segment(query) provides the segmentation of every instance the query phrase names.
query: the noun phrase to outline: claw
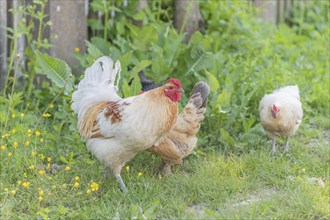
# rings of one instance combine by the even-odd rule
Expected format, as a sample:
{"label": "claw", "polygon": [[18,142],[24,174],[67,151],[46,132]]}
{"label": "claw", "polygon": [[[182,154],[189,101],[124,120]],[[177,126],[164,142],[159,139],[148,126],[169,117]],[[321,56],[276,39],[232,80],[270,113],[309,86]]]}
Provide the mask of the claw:
{"label": "claw", "polygon": [[272,147],[271,154],[274,155],[275,155],[276,151],[276,142],[274,138],[272,141]]}

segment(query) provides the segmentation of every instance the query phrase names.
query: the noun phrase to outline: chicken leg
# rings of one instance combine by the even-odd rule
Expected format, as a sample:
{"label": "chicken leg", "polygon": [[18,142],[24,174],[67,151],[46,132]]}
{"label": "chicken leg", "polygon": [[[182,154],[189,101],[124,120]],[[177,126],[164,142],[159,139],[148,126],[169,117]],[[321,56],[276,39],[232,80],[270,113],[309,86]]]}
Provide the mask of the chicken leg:
{"label": "chicken leg", "polygon": [[289,143],[289,136],[286,136],[286,143],[284,147],[284,151],[288,151]]}
{"label": "chicken leg", "polygon": [[276,141],[274,138],[272,141],[272,148],[271,153],[273,156],[276,152]]}

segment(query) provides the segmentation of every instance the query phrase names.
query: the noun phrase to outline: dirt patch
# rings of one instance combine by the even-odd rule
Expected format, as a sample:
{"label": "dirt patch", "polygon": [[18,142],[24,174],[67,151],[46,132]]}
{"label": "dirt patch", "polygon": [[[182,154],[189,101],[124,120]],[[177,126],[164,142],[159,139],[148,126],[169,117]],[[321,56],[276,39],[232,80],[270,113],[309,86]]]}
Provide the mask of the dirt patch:
{"label": "dirt patch", "polygon": [[187,211],[194,214],[198,216],[203,216],[205,214],[204,207],[202,205],[198,204],[194,204],[190,206],[187,209]]}
{"label": "dirt patch", "polygon": [[261,188],[253,192],[246,198],[238,201],[237,203],[231,204],[233,207],[237,207],[242,206],[249,205],[255,202],[256,202],[268,199],[269,198],[277,192],[275,188],[271,188],[263,187],[265,188]]}

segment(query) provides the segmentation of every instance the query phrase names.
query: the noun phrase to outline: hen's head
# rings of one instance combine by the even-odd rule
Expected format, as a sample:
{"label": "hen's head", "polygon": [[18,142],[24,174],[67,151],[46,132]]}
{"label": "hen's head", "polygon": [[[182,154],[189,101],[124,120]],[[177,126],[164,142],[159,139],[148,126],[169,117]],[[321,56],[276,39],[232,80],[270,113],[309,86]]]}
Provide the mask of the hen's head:
{"label": "hen's head", "polygon": [[281,109],[279,105],[274,103],[271,109],[271,113],[273,118],[275,119],[279,116]]}
{"label": "hen's head", "polygon": [[183,91],[180,80],[174,78],[170,78],[164,86],[164,90],[165,96],[166,96],[172,100],[172,101],[176,102],[181,99],[181,94]]}

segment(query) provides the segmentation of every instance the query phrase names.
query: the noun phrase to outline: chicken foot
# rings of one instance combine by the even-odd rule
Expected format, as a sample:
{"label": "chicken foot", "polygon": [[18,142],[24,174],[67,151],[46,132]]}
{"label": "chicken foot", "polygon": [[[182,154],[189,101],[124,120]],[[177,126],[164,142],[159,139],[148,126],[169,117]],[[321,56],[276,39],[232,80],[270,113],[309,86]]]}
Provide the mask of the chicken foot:
{"label": "chicken foot", "polygon": [[[126,185],[125,184],[121,177],[120,173],[122,166],[119,167],[118,166],[115,170],[114,168],[114,175],[119,183],[122,190],[126,193],[127,191]],[[112,172],[112,169],[108,167],[108,173]],[[108,175],[105,176],[108,177]]]}

